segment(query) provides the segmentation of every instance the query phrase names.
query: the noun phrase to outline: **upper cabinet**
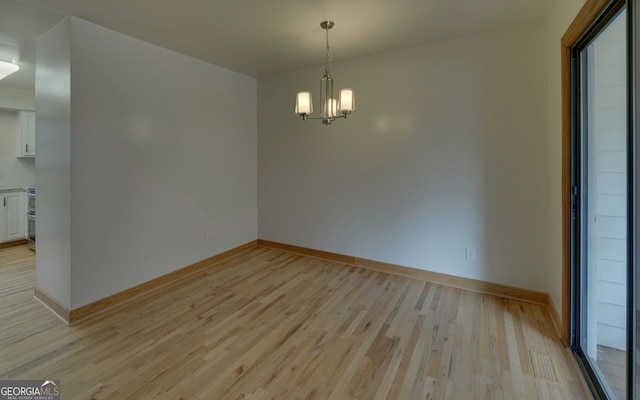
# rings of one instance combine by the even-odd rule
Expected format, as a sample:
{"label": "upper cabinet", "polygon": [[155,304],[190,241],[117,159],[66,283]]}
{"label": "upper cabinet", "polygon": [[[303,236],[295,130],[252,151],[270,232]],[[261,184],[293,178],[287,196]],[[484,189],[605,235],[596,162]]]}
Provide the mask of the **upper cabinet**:
{"label": "upper cabinet", "polygon": [[35,112],[31,111],[19,111],[19,138],[18,143],[19,147],[18,152],[18,157],[35,157],[36,146],[35,145]]}

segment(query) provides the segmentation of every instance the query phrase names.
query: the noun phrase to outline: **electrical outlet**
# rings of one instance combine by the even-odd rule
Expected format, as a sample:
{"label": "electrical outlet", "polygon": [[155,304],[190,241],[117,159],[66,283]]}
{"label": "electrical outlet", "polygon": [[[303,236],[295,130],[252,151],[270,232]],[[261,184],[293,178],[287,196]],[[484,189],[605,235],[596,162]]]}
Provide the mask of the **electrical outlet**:
{"label": "electrical outlet", "polygon": [[205,232],[205,243],[209,243],[211,242],[212,234],[211,232]]}
{"label": "electrical outlet", "polygon": [[466,247],[466,260],[473,261],[476,259],[476,248],[472,247]]}

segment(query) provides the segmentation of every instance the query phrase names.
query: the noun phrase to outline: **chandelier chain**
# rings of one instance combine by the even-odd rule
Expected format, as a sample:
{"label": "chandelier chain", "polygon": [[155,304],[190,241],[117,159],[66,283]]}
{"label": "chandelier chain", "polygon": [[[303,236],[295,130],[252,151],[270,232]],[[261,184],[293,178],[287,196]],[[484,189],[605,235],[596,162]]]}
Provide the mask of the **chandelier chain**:
{"label": "chandelier chain", "polygon": [[329,65],[332,60],[332,55],[330,50],[329,39],[329,28],[325,28],[326,34],[326,66],[325,70],[326,74],[329,74]]}

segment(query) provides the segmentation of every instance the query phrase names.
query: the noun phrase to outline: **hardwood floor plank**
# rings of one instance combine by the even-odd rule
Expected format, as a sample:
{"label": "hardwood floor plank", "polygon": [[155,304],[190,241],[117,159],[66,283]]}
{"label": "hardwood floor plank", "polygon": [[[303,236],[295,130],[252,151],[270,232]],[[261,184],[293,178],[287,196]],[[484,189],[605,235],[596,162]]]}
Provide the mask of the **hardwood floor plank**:
{"label": "hardwood floor plank", "polygon": [[[250,249],[176,285],[158,289],[153,296],[144,296],[68,328],[33,298],[35,255],[25,247],[0,249],[0,379],[60,379],[65,399],[321,399],[492,399],[587,398],[567,351],[561,346],[545,305],[515,301],[354,266],[261,247]],[[529,358],[529,349],[553,357],[561,381],[557,383],[534,377]]]}

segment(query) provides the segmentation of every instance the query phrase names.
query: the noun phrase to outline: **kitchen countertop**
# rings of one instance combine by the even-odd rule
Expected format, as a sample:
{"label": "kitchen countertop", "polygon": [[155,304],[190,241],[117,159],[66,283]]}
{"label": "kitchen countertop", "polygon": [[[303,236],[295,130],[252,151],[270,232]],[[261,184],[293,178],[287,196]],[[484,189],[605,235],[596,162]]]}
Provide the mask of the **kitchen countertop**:
{"label": "kitchen countertop", "polygon": [[19,191],[22,191],[23,192],[27,190],[23,187],[0,187],[0,193],[21,192]]}

